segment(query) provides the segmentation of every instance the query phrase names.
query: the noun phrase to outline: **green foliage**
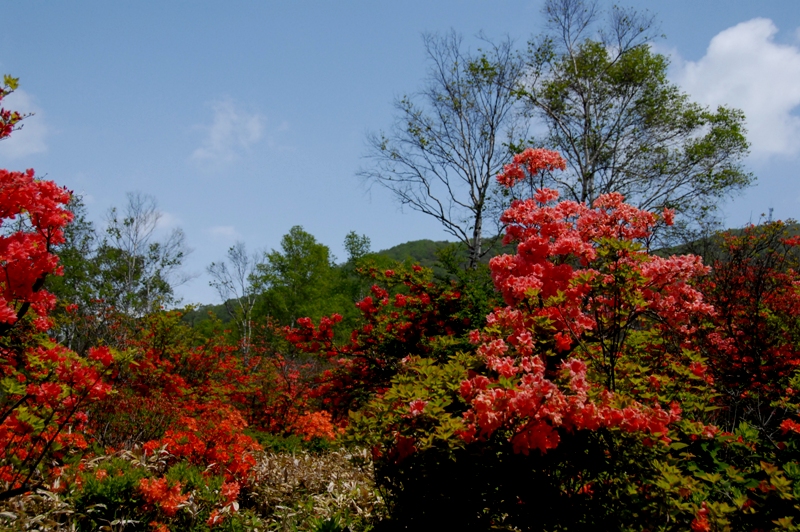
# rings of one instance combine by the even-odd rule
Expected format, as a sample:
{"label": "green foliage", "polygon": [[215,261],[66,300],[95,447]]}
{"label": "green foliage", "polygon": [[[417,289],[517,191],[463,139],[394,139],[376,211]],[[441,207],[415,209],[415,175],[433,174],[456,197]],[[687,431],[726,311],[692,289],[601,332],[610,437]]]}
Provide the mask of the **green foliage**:
{"label": "green foliage", "polygon": [[[157,463],[138,460],[132,455],[110,457],[90,462],[90,466],[78,474],[69,496],[75,512],[70,521],[79,530],[92,531],[118,527],[124,530],[144,531],[152,529],[151,522],[165,519],[155,508],[148,504],[140,489],[142,479],[151,479]],[[168,469],[164,475],[169,485],[181,485],[181,493],[192,493],[173,516],[168,519],[170,530],[206,532],[211,529],[207,523],[213,509],[225,503],[221,496],[224,480],[222,476],[209,475],[204,469],[180,461]],[[240,513],[230,513],[213,529],[231,531],[256,530],[263,524],[251,511],[245,510]]]}
{"label": "green foliage", "polygon": [[74,504],[79,530],[93,531],[113,523],[119,524],[125,520],[135,519],[142,501],[138,491],[139,482],[148,475],[147,469],[137,466],[129,460],[118,457],[113,457],[93,469],[79,473],[80,487],[74,495]]}
{"label": "green foliage", "polygon": [[[466,405],[458,392],[460,384],[467,376],[468,369],[476,366],[475,356],[460,353],[443,363],[438,363],[432,358],[415,357],[406,361],[392,381],[392,386],[383,394],[369,401],[365,407],[351,414],[347,436],[352,443],[371,448],[391,449],[395,446],[398,436],[414,439],[417,450],[422,451],[437,447],[448,452],[464,446],[454,435],[465,428],[460,415],[466,410]],[[423,413],[416,415],[412,414],[408,404],[417,400],[425,402]]]}
{"label": "green foliage", "polygon": [[7,74],[6,73],[3,77],[4,92],[8,92],[13,91],[17,89],[19,85],[19,78],[15,78]]}
{"label": "green foliage", "polygon": [[95,253],[94,261],[100,264],[103,281],[100,285],[102,290],[100,298],[127,316],[140,316],[170,304],[174,301],[174,286],[187,280],[186,276],[176,275],[189,251],[185,243],[185,234],[177,227],[164,240],[155,239],[155,229],[162,215],[153,196],[139,193],[127,193],[127,202],[121,210],[113,208],[108,212],[106,234]]}
{"label": "green foliage", "polygon": [[306,316],[318,318],[343,306],[336,296],[334,289],[335,276],[329,248],[317,242],[315,238],[299,226],[295,226],[281,239],[281,251],[274,250],[265,256],[266,262],[257,265],[255,275],[259,286],[264,288],[254,311],[254,317],[262,319],[269,317],[281,324],[294,324],[297,319]]}
{"label": "green foliage", "polygon": [[518,91],[531,114],[543,121],[549,131],[543,137],[533,140],[532,145],[557,149],[568,162],[568,173],[557,177],[545,172],[528,184],[532,189],[546,186],[559,189],[565,198],[591,202],[603,193],[621,192],[631,204],[651,210],[671,208],[686,216],[683,220],[693,225],[710,217],[721,199],[750,185],[754,178],[741,165],[748,148],[742,111],[725,107],[710,110],[690,101],[667,77],[668,58],[653,51],[650,43],[653,21],[645,15],[613,6],[607,25],[600,27],[599,12],[583,1],[549,0],[544,7],[553,29],[530,43],[527,59],[531,75]]}
{"label": "green foliage", "polygon": [[365,235],[359,235],[353,231],[352,231],[345,236],[344,246],[348,256],[347,261],[349,263],[355,263],[367,255],[371,252],[370,243],[370,239]]}
{"label": "green foliage", "polygon": [[428,268],[432,268],[438,263],[438,253],[443,249],[451,246],[451,242],[441,241],[424,240],[419,240],[406,242],[385,250],[379,251],[378,255],[387,257],[397,262],[410,262]]}
{"label": "green foliage", "polygon": [[164,240],[155,239],[153,233],[160,215],[153,197],[140,194],[128,194],[128,203],[121,212],[114,209],[110,211],[105,235],[100,234],[87,218],[86,209],[81,197],[73,195],[67,208],[74,214],[74,221],[65,229],[65,242],[55,248],[65,272],[62,277],[49,276],[45,287],[58,297],[58,307],[54,313],[55,327],[52,332],[63,344],[81,354],[85,354],[88,348],[102,344],[123,348],[134,320],[175,302],[174,287],[187,279],[179,273],[187,252],[183,231],[175,230]]}

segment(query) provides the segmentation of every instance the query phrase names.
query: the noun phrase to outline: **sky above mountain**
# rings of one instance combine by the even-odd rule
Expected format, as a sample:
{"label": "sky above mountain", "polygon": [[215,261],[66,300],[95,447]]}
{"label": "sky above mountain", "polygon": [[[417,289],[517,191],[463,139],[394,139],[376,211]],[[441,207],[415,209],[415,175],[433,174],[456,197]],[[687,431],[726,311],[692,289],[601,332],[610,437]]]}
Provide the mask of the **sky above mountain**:
{"label": "sky above mountain", "polygon": [[[366,133],[391,126],[394,98],[420,90],[427,68],[421,33],[458,31],[473,50],[480,46],[479,31],[496,40],[508,34],[520,47],[543,30],[540,1],[497,0],[297,2],[153,2],[6,0],[0,8],[6,30],[0,36],[0,71],[20,78],[21,89],[4,101],[8,108],[35,113],[13,137],[0,143],[0,168],[31,169],[83,195],[91,217],[100,226],[109,207],[123,205],[128,190],[155,195],[163,212],[161,231],[182,226],[193,250],[185,266],[198,276],[178,290],[185,303],[218,301],[205,273],[206,265],[221,258],[236,240],[244,241],[251,250],[279,248],[281,236],[299,224],[343,259],[343,238],[350,230],[369,236],[376,251],[408,240],[449,238],[435,221],[411,210],[401,211],[387,191],[366,188],[355,174],[364,161]],[[800,218],[800,8],[795,1],[638,0],[626,4],[655,13],[665,36],[653,45],[671,58],[670,78],[699,103],[713,107],[724,104],[745,110],[752,147],[746,166],[757,178],[757,185],[724,205],[727,226],[742,226],[774,208],[773,218]]]}

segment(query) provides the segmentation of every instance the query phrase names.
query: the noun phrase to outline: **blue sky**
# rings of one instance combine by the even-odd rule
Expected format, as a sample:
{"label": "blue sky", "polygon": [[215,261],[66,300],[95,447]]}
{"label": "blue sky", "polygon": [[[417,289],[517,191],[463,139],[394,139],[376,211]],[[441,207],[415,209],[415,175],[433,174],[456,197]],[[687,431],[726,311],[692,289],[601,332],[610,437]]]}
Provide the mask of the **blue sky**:
{"label": "blue sky", "polygon": [[[457,30],[474,49],[479,30],[496,39],[509,34],[520,46],[542,30],[541,1],[345,1],[341,2],[73,1],[4,0],[0,11],[6,29],[0,36],[0,72],[20,77],[21,89],[5,102],[9,108],[36,113],[14,137],[0,144],[0,168],[31,169],[85,196],[90,215],[99,225],[109,207],[123,205],[127,190],[155,195],[163,212],[163,229],[182,226],[193,249],[185,268],[198,276],[178,290],[185,302],[217,302],[204,268],[224,256],[228,247],[240,239],[252,250],[278,248],[281,236],[299,224],[343,259],[342,239],[351,230],[370,237],[375,250],[420,238],[447,239],[438,223],[412,211],[402,212],[384,190],[367,191],[355,174],[364,161],[365,133],[390,127],[393,98],[420,89],[427,68],[420,33]],[[658,50],[672,56],[671,78],[697,101],[712,106],[726,103],[746,110],[753,152],[745,164],[758,178],[757,185],[725,206],[728,226],[740,226],[773,208],[775,218],[800,218],[800,6],[796,1],[640,0],[626,4],[656,13],[666,38],[655,43]]]}

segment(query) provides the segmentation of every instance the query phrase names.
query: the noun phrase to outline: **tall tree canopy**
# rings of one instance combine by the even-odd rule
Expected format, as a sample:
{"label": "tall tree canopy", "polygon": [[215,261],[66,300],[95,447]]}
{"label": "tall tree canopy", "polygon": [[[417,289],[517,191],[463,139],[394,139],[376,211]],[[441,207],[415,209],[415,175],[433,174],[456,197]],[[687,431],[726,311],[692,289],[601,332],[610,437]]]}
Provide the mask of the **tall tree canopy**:
{"label": "tall tree canopy", "polygon": [[258,264],[258,256],[247,252],[245,244],[238,240],[228,251],[226,261],[211,263],[207,268],[207,272],[213,279],[208,283],[215,288],[222,301],[225,308],[237,326],[242,349],[246,352],[249,348],[252,330],[251,317],[258,296],[255,276],[255,272]]}
{"label": "tall tree canopy", "polygon": [[527,56],[528,74],[520,88],[529,115],[546,126],[546,133],[533,141],[535,145],[558,150],[567,161],[568,171],[557,175],[548,172],[540,173],[531,185],[535,187],[556,186],[567,199],[590,203],[602,194],[619,191],[633,204],[643,209],[658,210],[667,207],[686,215],[684,219],[701,220],[712,214],[720,199],[751,184],[752,176],[744,171],[741,163],[748,150],[742,111],[722,106],[713,111],[693,102],[667,79],[668,59],[650,47],[655,27],[651,16],[613,6],[605,19],[595,2],[580,0],[547,0],[543,12],[547,18],[548,30],[530,44]]}
{"label": "tall tree canopy", "polygon": [[263,294],[256,306],[255,314],[277,320],[281,324],[294,324],[297,319],[306,316],[318,318],[337,305],[331,299],[334,270],[329,248],[320,243],[300,226],[295,226],[281,239],[281,251],[273,250],[265,255],[265,261],[256,265],[254,277]]}

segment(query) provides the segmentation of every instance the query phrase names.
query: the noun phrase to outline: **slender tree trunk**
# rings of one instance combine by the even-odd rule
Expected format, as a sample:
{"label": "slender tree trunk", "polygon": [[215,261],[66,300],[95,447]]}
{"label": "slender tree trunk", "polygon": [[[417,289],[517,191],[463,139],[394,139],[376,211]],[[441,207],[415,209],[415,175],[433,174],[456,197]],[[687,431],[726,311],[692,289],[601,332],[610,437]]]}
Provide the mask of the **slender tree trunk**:
{"label": "slender tree trunk", "polygon": [[479,212],[476,216],[472,239],[472,245],[470,251],[468,269],[476,269],[481,256],[482,248],[481,234],[482,232],[482,214]]}

